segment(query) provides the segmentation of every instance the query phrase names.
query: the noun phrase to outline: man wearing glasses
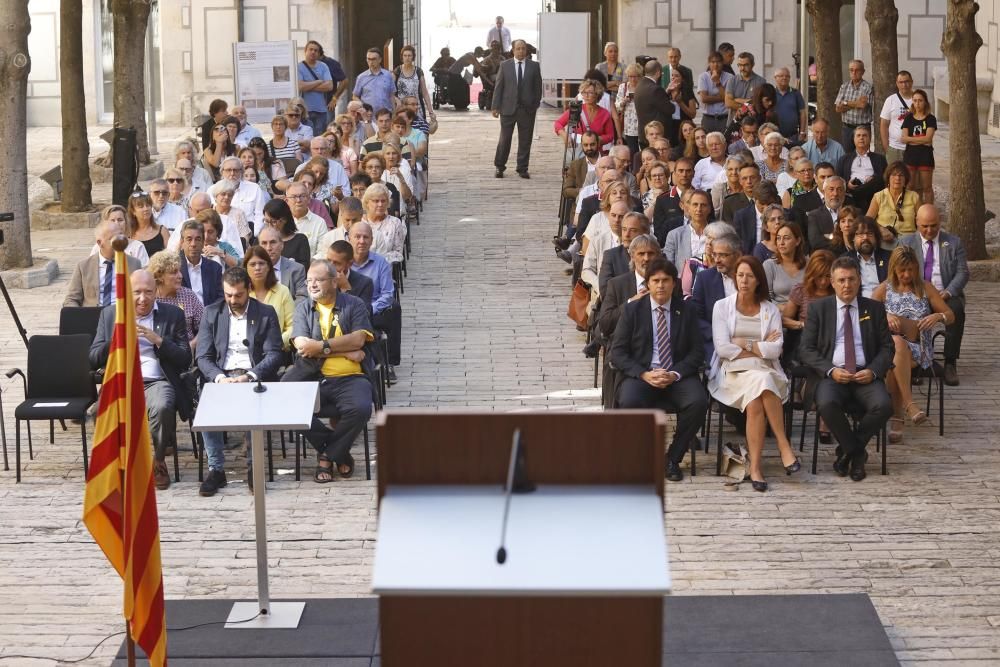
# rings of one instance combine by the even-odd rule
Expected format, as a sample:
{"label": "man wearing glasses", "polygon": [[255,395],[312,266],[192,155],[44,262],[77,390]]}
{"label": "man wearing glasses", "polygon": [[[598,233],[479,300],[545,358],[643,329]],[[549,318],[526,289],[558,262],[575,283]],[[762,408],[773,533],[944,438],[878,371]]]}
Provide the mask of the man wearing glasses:
{"label": "man wearing glasses", "polygon": [[369,69],[357,76],[353,92],[353,99],[371,105],[372,109],[377,112],[381,109],[386,109],[392,112],[395,107],[395,84],[392,74],[382,67],[382,55],[378,48],[369,48],[366,54],[366,59]]}
{"label": "man wearing glasses", "polygon": [[169,193],[167,179],[156,179],[150,184],[149,193],[152,205],[153,217],[156,223],[170,230],[177,229],[187,218],[186,213],[182,207],[168,201]]}
{"label": "man wearing glasses", "polygon": [[263,208],[265,201],[263,190],[255,183],[242,180],[243,169],[241,161],[237,157],[231,156],[223,160],[220,171],[222,179],[230,182],[236,188],[230,205],[241,210],[251,230],[259,230],[263,223]]}
{"label": "man wearing glasses", "polygon": [[902,141],[902,122],[909,110],[912,102],[913,84],[913,78],[909,71],[902,70],[897,74],[896,79],[897,92],[886,98],[880,114],[880,135],[882,146],[885,151],[887,163],[891,164],[897,161],[901,161],[905,145]]}

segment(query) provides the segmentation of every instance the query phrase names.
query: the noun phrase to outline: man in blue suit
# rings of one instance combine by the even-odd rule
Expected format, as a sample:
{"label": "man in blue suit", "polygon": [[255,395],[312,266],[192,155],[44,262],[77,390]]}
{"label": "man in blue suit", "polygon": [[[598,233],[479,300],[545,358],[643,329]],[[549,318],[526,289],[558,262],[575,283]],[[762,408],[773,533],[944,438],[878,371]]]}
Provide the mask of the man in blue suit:
{"label": "man in blue suit", "polygon": [[708,403],[708,397],[698,375],[703,362],[703,354],[695,313],[680,295],[677,268],[664,258],[656,258],[646,266],[647,294],[625,305],[616,328],[610,354],[612,364],[626,376],[620,388],[619,403],[621,408],[657,408],[677,413],[677,427],[667,453],[666,476],[669,481],[681,481],[684,477],[678,465],[704,421]]}
{"label": "man in blue suit", "polygon": [[204,244],[204,233],[202,223],[190,219],[181,227],[181,270],[183,286],[192,289],[206,307],[222,299],[222,269],[219,264],[204,259],[202,255]]}
{"label": "man in blue suit", "polygon": [[741,254],[740,247],[740,239],[736,236],[727,234],[712,240],[712,260],[715,266],[698,272],[693,288],[691,300],[698,318],[698,322],[704,345],[704,358],[706,363],[710,363],[714,352],[712,333],[712,317],[715,303],[735,292],[734,274],[736,265]]}

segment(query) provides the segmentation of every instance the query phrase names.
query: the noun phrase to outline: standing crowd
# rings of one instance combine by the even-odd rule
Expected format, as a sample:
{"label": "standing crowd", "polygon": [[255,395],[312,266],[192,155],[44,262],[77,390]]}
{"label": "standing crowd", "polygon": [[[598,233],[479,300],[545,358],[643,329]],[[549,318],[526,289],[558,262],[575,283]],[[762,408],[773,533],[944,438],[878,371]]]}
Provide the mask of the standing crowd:
{"label": "standing crowd", "polygon": [[[104,208],[90,255],[76,266],[63,306],[102,309],[90,356],[95,371],[106,364],[115,316],[113,239],[120,234],[129,238],[127,251],[150,429],[154,446],[154,480],[159,490],[171,486],[166,457],[177,452],[176,419],[191,420],[202,384],[265,381],[319,381],[321,408],[305,436],[318,453],[313,479],[322,484],[353,474],[352,444],[364,428],[384,387],[395,382],[403,333],[400,302],[412,229],[428,196],[429,138],[438,128],[427,86],[412,45],[400,49],[401,65],[391,72],[382,67],[382,51],[372,48],[366,53],[368,69],[356,76],[345,114],[336,112],[348,90],[348,79],[339,63],[325,55],[321,44],[309,40],[298,68],[299,93],[270,123],[269,137],[248,122],[246,108],[215,99],[197,138],[179,142],[164,177],[135,189],[125,205]],[[209,497],[227,484],[222,433],[203,433],[208,470],[200,494]]]}
{"label": "standing crowd", "polygon": [[[914,400],[911,385],[937,370],[947,385],[959,384],[957,367],[965,321],[965,287],[970,275],[961,239],[943,230],[933,194],[935,120],[925,91],[914,89],[911,73],[901,70],[877,117],[878,103],[862,62],[854,59],[834,105],[844,130],[839,139],[830,136],[828,119],[812,118],[786,67],[775,68],[772,83],[755,72],[755,57],[725,42],[709,55],[703,73],[684,66],[679,48],[668,49],[666,65],[646,55],[626,64],[615,43],[608,43],[602,61],[584,75],[577,101],[554,124],[566,147],[559,234],[552,240],[575,285],[568,314],[588,336],[587,357],[604,356],[602,395],[605,408],[658,408],[677,415],[677,426],[667,452],[667,480],[680,481],[683,455],[694,447],[712,402],[747,439],[749,478],[755,491],[767,491],[762,454],[767,433],[773,434],[787,475],[802,469],[786,432],[784,405],[792,399],[817,412],[820,442],[837,443],[834,471],[857,481],[864,479],[868,442],[888,425],[887,442],[901,442],[905,424],[921,425],[928,417]],[[935,338],[943,337],[942,363],[934,365]],[[873,150],[873,133],[877,132],[885,153]]]}

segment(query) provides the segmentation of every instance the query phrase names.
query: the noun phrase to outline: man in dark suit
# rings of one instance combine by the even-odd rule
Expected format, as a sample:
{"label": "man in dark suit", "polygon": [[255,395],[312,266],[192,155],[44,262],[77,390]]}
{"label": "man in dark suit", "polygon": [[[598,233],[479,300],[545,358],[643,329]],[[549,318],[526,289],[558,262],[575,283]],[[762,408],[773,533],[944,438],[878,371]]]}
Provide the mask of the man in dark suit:
{"label": "man in dark suit", "polygon": [[306,298],[305,277],[305,267],[295,260],[282,256],[284,245],[280,232],[267,224],[258,235],[258,242],[268,254],[280,283],[286,286],[296,303]]}
{"label": "man in dark suit", "polygon": [[714,345],[712,331],[712,319],[715,303],[736,292],[734,278],[735,268],[741,254],[740,247],[740,240],[737,236],[727,234],[712,240],[712,257],[713,267],[702,270],[697,274],[692,293],[691,301],[694,306],[704,346],[704,358],[707,364],[714,354]]}
{"label": "man in dark suit", "polygon": [[653,216],[653,228],[658,240],[663,245],[669,232],[685,224],[686,215],[681,204],[681,196],[692,187],[692,180],[694,175],[695,163],[691,158],[681,157],[675,163],[672,175],[673,187],[659,195],[655,201]]}
{"label": "man in dark suit", "polygon": [[840,209],[843,205],[846,192],[846,183],[840,176],[832,175],[825,179],[822,186],[823,198],[823,205],[809,212],[806,217],[806,227],[803,231],[810,250],[829,249],[833,231],[837,221]]}
{"label": "man in dark suit", "polygon": [[760,240],[763,211],[772,204],[781,204],[775,185],[769,181],[761,181],[754,186],[752,204],[736,211],[733,223],[735,229],[741,240],[741,252],[745,255],[752,254],[754,248]]}
{"label": "man in dark suit", "polygon": [[523,178],[530,178],[528,170],[532,137],[536,112],[542,100],[542,79],[538,63],[527,59],[527,43],[520,39],[513,42],[513,58],[503,61],[498,74],[492,100],[492,114],[501,120],[500,136],[495,157],[496,177],[502,179],[510,152],[515,124],[518,132],[517,173]]}
{"label": "man in dark suit", "polygon": [[647,146],[645,133],[642,131],[646,124],[654,120],[659,122],[663,125],[664,131],[663,136],[672,136],[674,106],[665,90],[659,84],[662,68],[660,62],[654,59],[648,61],[644,67],[644,76],[640,81],[635,92],[634,105],[638,121],[640,147],[644,148]]}
{"label": "man in dark suit", "polygon": [[815,181],[815,188],[795,197],[791,207],[794,220],[798,223],[804,235],[807,228],[807,214],[823,205],[822,186],[823,181],[828,177],[835,174],[835,167],[827,162],[822,162],[814,167]]}
{"label": "man in dark suit", "polygon": [[965,301],[964,288],[970,279],[966,253],[961,238],[941,230],[939,212],[933,204],[925,204],[918,209],[916,216],[917,233],[904,236],[900,242],[915,249],[925,281],[933,283],[955,316],[954,322],[946,327],[944,354],[945,358],[944,381],[950,386],[958,386],[957,364],[964,332],[965,314]]}
{"label": "man in dark suit", "polygon": [[666,476],[669,481],[681,481],[683,477],[679,464],[704,421],[709,400],[698,374],[704,358],[695,314],[680,294],[677,269],[665,259],[657,258],[648,264],[646,274],[648,294],[624,306],[614,336],[610,354],[612,364],[625,375],[620,391],[619,404],[622,409],[653,408],[668,410],[677,414],[677,426],[671,443],[667,451]]}
{"label": "man in dark suit", "polygon": [[[840,257],[834,261],[831,270],[831,284],[835,294],[811,303],[799,348],[799,356],[803,365],[810,367],[821,377],[815,395],[819,413],[839,443],[834,469],[839,476],[850,476],[855,482],[865,479],[866,446],[869,440],[881,430],[893,412],[892,400],[883,380],[891,368],[894,348],[884,307],[881,303],[859,296],[861,283],[859,266],[852,258]],[[856,432],[848,420],[847,413],[862,414]]]}
{"label": "man in dark suit", "polygon": [[369,278],[357,271],[352,271],[354,256],[354,250],[350,243],[343,240],[333,242],[327,251],[327,259],[333,264],[337,271],[336,284],[338,291],[352,295],[360,299],[369,306],[370,315],[374,292],[374,284]]}
{"label": "man in dark suit", "polygon": [[856,226],[854,240],[854,249],[844,254],[857,261],[860,268],[861,282],[860,294],[868,299],[876,287],[887,279],[888,271],[888,266],[891,253],[880,246],[880,233],[878,224],[870,218],[865,217]]}
{"label": "man in dark suit", "polygon": [[635,212],[630,212],[623,217],[621,225],[620,245],[605,251],[598,278],[599,290],[603,300],[604,291],[609,281],[615,277],[631,272],[630,265],[631,260],[630,249],[632,241],[637,237],[649,233],[650,225],[648,218],[643,214]]}
{"label": "man in dark suit", "polygon": [[[156,302],[156,284],[151,274],[144,270],[137,270],[131,274],[130,278],[144,390],[150,433],[154,447],[154,482],[160,491],[170,487],[170,476],[165,460],[167,449],[176,447],[176,417],[179,410],[182,420],[190,419],[192,405],[180,376],[191,366],[191,353],[183,311],[178,307]],[[96,334],[89,352],[90,364],[94,370],[103,368],[107,363],[117,309],[113,302],[102,310]]]}
{"label": "man in dark suit", "polygon": [[759,165],[752,162],[741,167],[739,171],[739,180],[743,191],[727,196],[723,201],[722,220],[731,224],[735,221],[736,212],[753,204],[752,200],[754,189],[761,180]]}
{"label": "man in dark suit", "polygon": [[[206,383],[233,383],[275,380],[283,358],[281,332],[276,313],[272,307],[250,298],[250,279],[243,267],[231,267],[225,272],[223,280],[224,299],[206,307],[199,332],[196,359],[197,365]],[[221,432],[202,432],[209,470],[199,490],[200,496],[213,496],[218,489],[227,485],[223,438]],[[248,447],[248,465],[250,462],[250,451]]]}
{"label": "man in dark suit", "polygon": [[181,253],[180,261],[183,286],[193,290],[203,304],[207,306],[222,299],[222,269],[220,265],[212,261],[205,260],[202,255],[204,244],[204,233],[202,223],[195,220],[188,220],[181,228]]}
{"label": "man in dark suit", "polygon": [[[113,304],[115,299],[114,280],[115,271],[114,262],[115,257],[111,242],[114,237],[121,232],[119,225],[104,221],[98,224],[94,231],[98,251],[79,262],[75,268],[63,303],[63,307],[102,306]],[[133,273],[141,268],[140,260],[126,254],[129,272]]]}
{"label": "man in dark suit", "polygon": [[837,166],[837,175],[844,179],[847,191],[852,197],[856,205],[863,213],[867,211],[874,194],[885,188],[884,175],[887,165],[885,156],[871,151],[871,131],[868,125],[859,125],[854,129],[853,136],[854,151],[844,154]]}

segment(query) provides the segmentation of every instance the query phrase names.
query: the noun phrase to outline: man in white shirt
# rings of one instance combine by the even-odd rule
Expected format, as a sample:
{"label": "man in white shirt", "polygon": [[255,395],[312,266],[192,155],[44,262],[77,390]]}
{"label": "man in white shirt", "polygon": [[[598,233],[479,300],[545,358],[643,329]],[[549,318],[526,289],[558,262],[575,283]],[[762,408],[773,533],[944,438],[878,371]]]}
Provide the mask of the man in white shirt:
{"label": "man in white shirt", "polygon": [[256,138],[262,138],[262,133],[247,122],[247,116],[245,106],[238,105],[231,108],[231,115],[236,118],[240,123],[240,128],[235,141],[237,145],[246,147],[251,139]]}
{"label": "man in white shirt", "polygon": [[485,47],[490,47],[493,41],[499,42],[503,53],[506,54],[511,52],[512,48],[511,34],[509,29],[504,24],[504,18],[501,16],[497,16],[495,22],[495,26],[491,28],[488,33]]}
{"label": "man in white shirt", "polygon": [[896,77],[897,92],[887,97],[883,105],[880,115],[880,138],[889,164],[901,160],[905,146],[902,141],[902,122],[909,110],[912,102],[913,84],[913,78],[909,71],[901,70]]}
{"label": "man in white shirt", "polygon": [[177,229],[187,218],[186,213],[182,207],[168,201],[169,192],[166,180],[162,179],[156,179],[149,185],[149,193],[151,201],[154,221],[170,230]]}
{"label": "man in white shirt", "polygon": [[306,187],[301,182],[293,182],[286,190],[286,197],[298,231],[307,237],[310,245],[310,257],[316,254],[320,237],[327,232],[327,225],[320,217],[310,211],[308,203],[310,196]]}
{"label": "man in white shirt", "polygon": [[263,223],[263,207],[267,202],[267,198],[258,184],[242,180],[243,168],[240,159],[232,156],[224,159],[220,168],[221,177],[234,185],[235,189],[231,203],[231,207],[241,209],[251,230],[257,230]]}
{"label": "man in white shirt", "polygon": [[726,155],[726,144],[724,134],[717,132],[713,132],[706,136],[706,146],[710,155],[698,161],[696,165],[692,185],[696,189],[709,191],[719,173],[724,170]]}

